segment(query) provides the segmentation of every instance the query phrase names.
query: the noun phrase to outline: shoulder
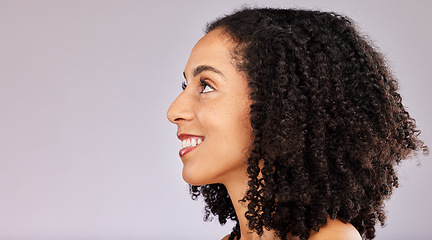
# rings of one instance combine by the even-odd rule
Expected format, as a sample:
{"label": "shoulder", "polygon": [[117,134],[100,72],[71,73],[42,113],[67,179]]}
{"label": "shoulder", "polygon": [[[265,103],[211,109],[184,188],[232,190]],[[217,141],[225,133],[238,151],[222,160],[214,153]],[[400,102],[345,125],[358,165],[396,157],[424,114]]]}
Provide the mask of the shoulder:
{"label": "shoulder", "polygon": [[328,219],[327,225],[323,227],[317,232],[313,231],[313,232],[310,237],[309,240],[360,240],[362,239],[359,233],[354,226],[348,223],[344,223],[341,221],[337,219],[333,220]]}
{"label": "shoulder", "polygon": [[230,235],[229,233],[228,235],[222,238],[222,240],[228,240]]}

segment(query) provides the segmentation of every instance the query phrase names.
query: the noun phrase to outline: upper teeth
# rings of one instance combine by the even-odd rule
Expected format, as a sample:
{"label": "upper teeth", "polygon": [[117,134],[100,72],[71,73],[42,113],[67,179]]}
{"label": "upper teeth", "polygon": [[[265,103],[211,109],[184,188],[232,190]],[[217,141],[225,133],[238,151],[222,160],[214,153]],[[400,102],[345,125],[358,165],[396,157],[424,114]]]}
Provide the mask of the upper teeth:
{"label": "upper teeth", "polygon": [[196,138],[192,138],[190,139],[186,139],[181,141],[182,148],[184,148],[196,146],[200,144],[201,144],[202,140],[201,138],[195,139]]}

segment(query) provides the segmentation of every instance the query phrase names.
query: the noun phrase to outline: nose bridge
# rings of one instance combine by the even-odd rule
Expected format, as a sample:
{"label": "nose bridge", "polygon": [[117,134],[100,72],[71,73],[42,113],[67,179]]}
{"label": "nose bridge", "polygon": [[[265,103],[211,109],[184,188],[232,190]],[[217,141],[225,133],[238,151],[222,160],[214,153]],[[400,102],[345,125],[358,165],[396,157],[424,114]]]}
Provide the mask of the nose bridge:
{"label": "nose bridge", "polygon": [[175,124],[176,124],[181,120],[189,120],[192,118],[193,114],[191,107],[192,107],[191,96],[188,95],[186,91],[183,91],[174,101],[169,108],[167,112],[167,117],[169,121]]}

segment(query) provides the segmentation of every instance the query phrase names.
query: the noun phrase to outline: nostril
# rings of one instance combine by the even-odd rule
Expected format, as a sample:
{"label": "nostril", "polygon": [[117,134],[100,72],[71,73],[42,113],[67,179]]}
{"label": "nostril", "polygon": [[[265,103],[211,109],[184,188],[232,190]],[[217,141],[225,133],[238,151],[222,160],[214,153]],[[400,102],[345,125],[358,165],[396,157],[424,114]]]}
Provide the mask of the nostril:
{"label": "nostril", "polygon": [[177,108],[173,107],[174,103],[169,107],[169,108],[166,115],[168,120],[172,123],[174,123],[175,124],[180,118],[181,120],[181,117]]}
{"label": "nostril", "polygon": [[176,122],[184,119],[182,118],[178,117],[180,118],[175,118],[174,121]]}

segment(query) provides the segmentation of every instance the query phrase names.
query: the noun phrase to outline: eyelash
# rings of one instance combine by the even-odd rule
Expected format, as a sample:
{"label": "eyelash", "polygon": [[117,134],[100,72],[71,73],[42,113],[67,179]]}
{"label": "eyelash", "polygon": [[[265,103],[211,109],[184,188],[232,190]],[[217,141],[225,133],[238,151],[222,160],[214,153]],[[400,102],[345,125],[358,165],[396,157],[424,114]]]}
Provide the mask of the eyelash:
{"label": "eyelash", "polygon": [[[205,81],[201,79],[200,80],[200,85],[203,91],[207,85],[208,86],[213,89],[214,89],[212,86]],[[184,80],[182,83],[182,90],[185,90],[187,86],[186,82]]]}
{"label": "eyelash", "polygon": [[207,86],[211,88],[213,92],[214,88],[212,86],[205,81],[201,79],[200,80],[200,85],[202,88],[202,92],[200,93],[205,93],[204,90],[206,87]]}

